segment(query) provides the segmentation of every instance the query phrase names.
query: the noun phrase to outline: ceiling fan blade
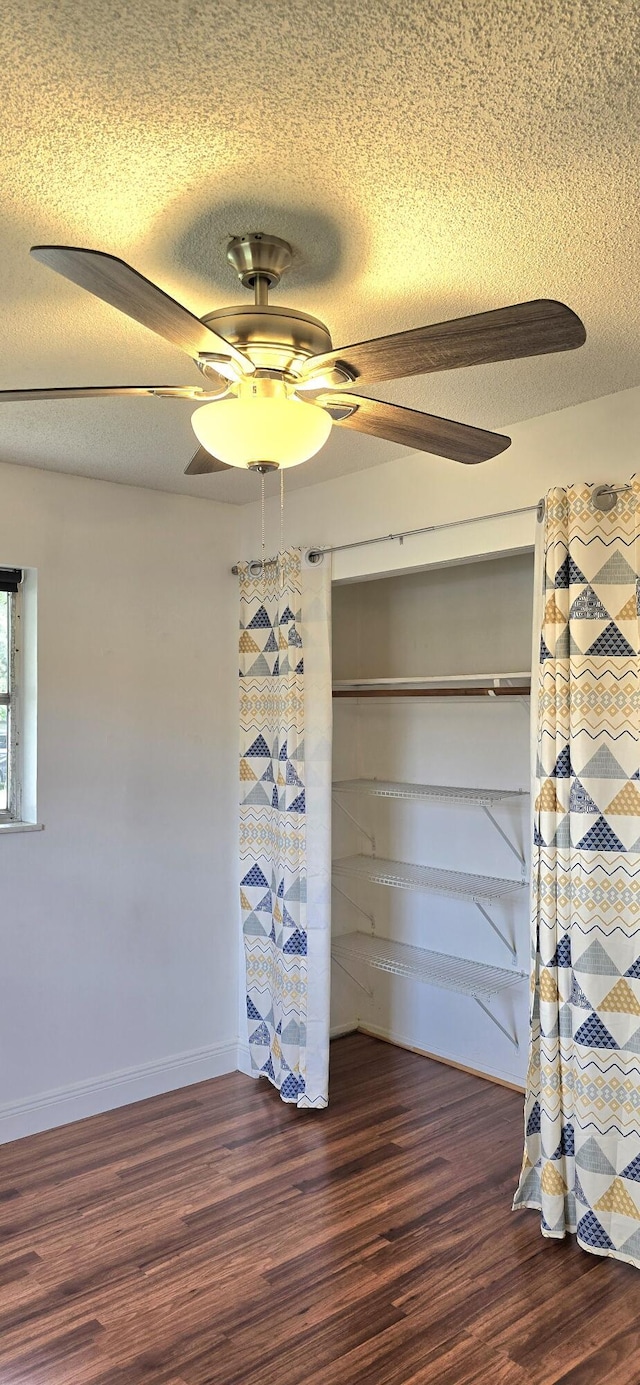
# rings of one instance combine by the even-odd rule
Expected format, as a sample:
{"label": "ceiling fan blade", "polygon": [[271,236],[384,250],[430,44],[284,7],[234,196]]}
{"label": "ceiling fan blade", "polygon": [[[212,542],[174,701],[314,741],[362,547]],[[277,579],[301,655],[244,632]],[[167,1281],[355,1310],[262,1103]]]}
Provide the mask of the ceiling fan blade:
{"label": "ceiling fan blade", "polygon": [[158,393],[165,397],[199,400],[207,399],[206,392],[196,386],[158,386],[59,387],[35,389],[9,390],[0,391],[0,403],[9,402],[27,402],[43,400],[60,400],[76,398],[98,398],[118,395],[131,396],[152,396]]}
{"label": "ceiling fan blade", "polygon": [[423,327],[349,346],[310,358],[305,364],[304,378],[321,374],[324,367],[346,366],[359,384],[368,384],[421,374],[573,349],[583,344],[586,338],[585,326],[573,311],[558,301],[541,299]]}
{"label": "ceiling fan blade", "polygon": [[202,322],[186,308],[119,258],[100,251],[62,246],[34,246],[30,252],[36,259],[158,334],[194,358],[201,353],[210,353],[236,362],[243,374],[252,373],[254,368],[248,358]]}
{"label": "ceiling fan blade", "polygon": [[189,464],[185,469],[184,475],[202,475],[210,473],[218,472],[232,468],[217,458],[213,456],[203,447],[199,447],[192,458]]}
{"label": "ceiling fan blade", "polygon": [[334,420],[338,425],[376,436],[415,449],[427,452],[466,464],[476,464],[495,456],[510,446],[511,440],[508,436],[486,431],[475,427],[384,402],[353,394],[332,392],[318,396],[314,402],[330,410],[353,409],[353,412],[341,418],[337,415]]}

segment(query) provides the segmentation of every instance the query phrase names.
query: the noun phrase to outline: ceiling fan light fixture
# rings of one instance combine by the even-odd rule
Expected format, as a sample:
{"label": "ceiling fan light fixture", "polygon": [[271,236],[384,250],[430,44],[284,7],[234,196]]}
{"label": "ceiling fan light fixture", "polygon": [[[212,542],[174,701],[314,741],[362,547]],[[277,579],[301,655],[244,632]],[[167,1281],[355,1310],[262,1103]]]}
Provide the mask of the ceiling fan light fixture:
{"label": "ceiling fan light fixture", "polygon": [[244,469],[254,469],[257,465],[270,464],[276,468],[287,468],[301,464],[316,454],[328,439],[332,425],[331,417],[321,406],[299,400],[288,393],[283,383],[269,380],[261,380],[240,388],[237,396],[203,405],[192,414],[192,427],[201,445],[226,464]]}

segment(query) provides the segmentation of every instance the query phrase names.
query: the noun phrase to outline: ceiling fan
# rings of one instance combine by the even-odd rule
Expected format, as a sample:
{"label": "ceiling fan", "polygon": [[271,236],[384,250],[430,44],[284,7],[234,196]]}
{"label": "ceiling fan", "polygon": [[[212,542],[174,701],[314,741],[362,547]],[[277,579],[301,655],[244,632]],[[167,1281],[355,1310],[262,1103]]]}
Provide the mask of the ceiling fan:
{"label": "ceiling fan", "polygon": [[191,422],[200,445],[185,471],[189,475],[217,472],[234,466],[263,473],[302,463],[321,450],[334,424],[467,464],[479,463],[507,449],[511,440],[506,436],[353,393],[350,389],[409,376],[572,349],[581,346],[587,336],[582,322],[572,310],[556,300],[535,300],[334,349],[326,325],[305,313],[268,304],[268,295],[292,261],[291,245],[275,236],[259,232],[231,238],[226,255],[244,286],[254,291],[254,303],[219,309],[199,318],[119,258],[98,251],[62,246],[35,246],[30,252],[35,258],[155,332],[191,356],[204,378],[204,386],[115,386],[13,390],[0,391],[0,402],[148,395],[189,400],[198,405]]}

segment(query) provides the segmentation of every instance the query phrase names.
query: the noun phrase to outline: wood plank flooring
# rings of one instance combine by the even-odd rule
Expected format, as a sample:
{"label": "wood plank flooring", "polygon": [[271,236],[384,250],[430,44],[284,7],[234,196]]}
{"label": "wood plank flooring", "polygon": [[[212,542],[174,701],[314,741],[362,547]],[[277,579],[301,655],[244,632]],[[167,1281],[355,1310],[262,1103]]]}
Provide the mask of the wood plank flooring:
{"label": "wood plank flooring", "polygon": [[640,1376],[640,1275],[630,1267],[581,1252],[572,1239],[552,1243],[540,1237],[537,1213],[509,1211],[522,1149],[522,1096],[361,1034],[332,1044],[331,1105],[325,1113],[299,1112],[282,1104],[271,1087],[236,1073],[0,1148],[0,1385],[304,1385],[638,1385]]}

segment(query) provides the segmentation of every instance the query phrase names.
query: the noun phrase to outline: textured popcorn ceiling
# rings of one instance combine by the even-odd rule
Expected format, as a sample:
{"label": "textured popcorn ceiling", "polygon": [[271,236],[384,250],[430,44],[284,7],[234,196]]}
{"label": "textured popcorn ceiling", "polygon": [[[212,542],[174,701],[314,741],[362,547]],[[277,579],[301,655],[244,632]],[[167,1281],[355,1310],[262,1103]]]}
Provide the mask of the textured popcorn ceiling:
{"label": "textured popcorn ceiling", "polygon": [[[120,255],[200,314],[244,296],[225,258],[226,235],[261,228],[293,241],[295,264],[273,300],[302,308],[327,321],[336,345],[529,298],[548,295],[568,302],[585,320],[589,342],[577,352],[399,382],[371,393],[493,429],[640,383],[638,211],[640,205],[638,164],[640,11],[634,0],[449,0],[364,0],[358,7],[333,0],[172,0],[168,3],[71,0],[5,0],[0,37],[2,73],[2,186],[0,209],[1,387],[126,383],[186,383],[200,378],[186,356],[29,258],[31,243],[54,242],[90,246]],[[114,400],[1,406],[0,459],[237,502],[256,498],[258,478],[234,473],[188,480],[181,474],[195,447],[188,404],[174,401]],[[394,445],[336,429],[322,454],[287,477],[287,486],[306,484],[403,455]]]}

